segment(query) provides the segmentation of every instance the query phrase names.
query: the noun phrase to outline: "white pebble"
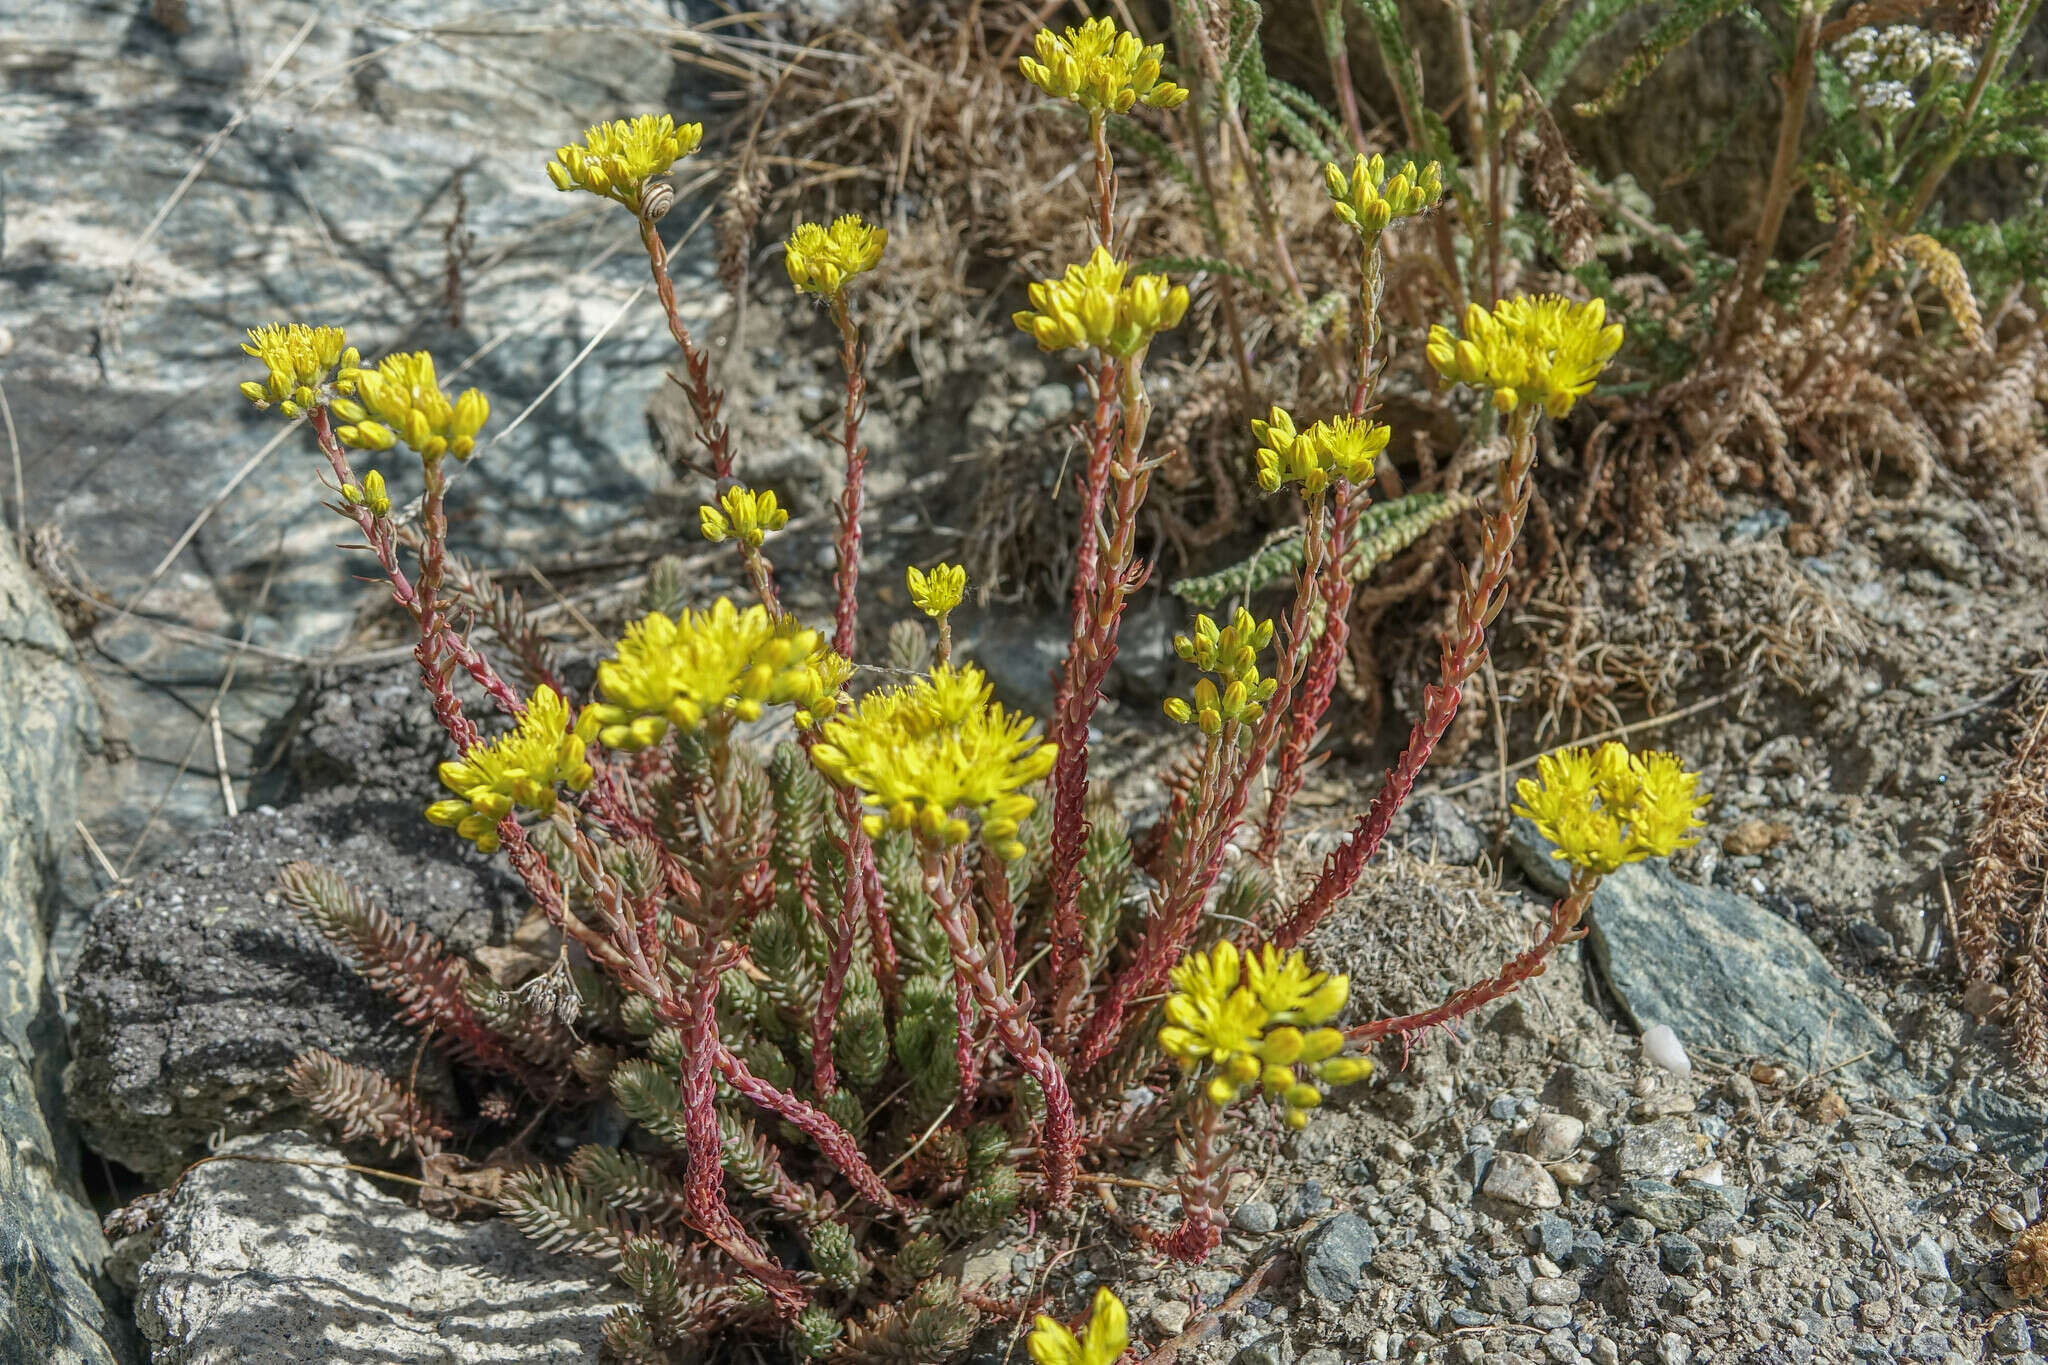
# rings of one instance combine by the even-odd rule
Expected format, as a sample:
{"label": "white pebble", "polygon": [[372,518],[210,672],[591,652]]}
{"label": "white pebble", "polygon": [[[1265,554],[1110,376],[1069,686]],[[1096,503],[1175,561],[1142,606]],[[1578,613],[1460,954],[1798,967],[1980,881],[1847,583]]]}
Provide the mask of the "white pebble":
{"label": "white pebble", "polygon": [[1645,1031],[1641,1039],[1643,1055],[1654,1064],[1681,1077],[1691,1075],[1692,1068],[1689,1058],[1673,1029],[1669,1025],[1657,1024]]}

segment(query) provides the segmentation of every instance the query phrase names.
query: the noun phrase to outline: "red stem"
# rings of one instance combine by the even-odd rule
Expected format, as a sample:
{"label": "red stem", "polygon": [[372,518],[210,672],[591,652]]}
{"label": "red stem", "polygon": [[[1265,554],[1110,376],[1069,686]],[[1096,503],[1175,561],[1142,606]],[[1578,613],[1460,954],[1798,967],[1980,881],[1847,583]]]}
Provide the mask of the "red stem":
{"label": "red stem", "polygon": [[[1087,680],[1091,677],[1090,654],[1097,642],[1090,628],[1098,585],[1103,513],[1106,506],[1117,433],[1118,363],[1105,357],[1091,378],[1097,400],[1088,430],[1089,454],[1081,485],[1081,507],[1070,620],[1070,645],[1055,703],[1049,736],[1059,748],[1052,779],[1053,821],[1048,861],[1052,908],[1048,973],[1053,982],[1063,982],[1082,948],[1078,906],[1079,865],[1086,837],[1087,729],[1099,697]],[[1056,1036],[1064,1032],[1057,1012],[1053,1023]]]}
{"label": "red stem", "polygon": [[1549,957],[1557,948],[1585,936],[1580,922],[1600,879],[1597,875],[1576,875],[1568,895],[1553,905],[1550,928],[1534,945],[1504,965],[1493,978],[1461,990],[1433,1009],[1405,1016],[1373,1021],[1348,1030],[1350,1038],[1372,1042],[1393,1034],[1406,1035],[1453,1022],[1476,1009],[1515,990],[1544,972]]}
{"label": "red stem", "polygon": [[864,1198],[891,1212],[905,1217],[916,1211],[890,1192],[861,1152],[853,1137],[826,1113],[754,1075],[728,1047],[713,1038],[713,1060],[718,1072],[733,1089],[761,1108],[785,1120],[804,1133]]}
{"label": "red stem", "polygon": [[1467,572],[1453,629],[1443,639],[1439,682],[1425,689],[1424,714],[1412,730],[1408,744],[1367,811],[1358,820],[1351,835],[1328,856],[1319,877],[1272,939],[1281,950],[1295,946],[1352,887],[1388,831],[1394,817],[1457,712],[1463,686],[1486,658],[1486,630],[1502,607],[1515,544],[1525,517],[1533,485],[1535,408],[1516,409],[1510,423],[1508,456],[1500,472],[1500,506],[1484,527],[1480,568],[1476,578]]}
{"label": "red stem", "polygon": [[837,795],[841,818],[849,832],[840,842],[847,874],[838,914],[831,928],[830,957],[814,1014],[812,1034],[814,1090],[823,1097],[837,1090],[833,1048],[835,1014],[852,960],[856,931],[865,900],[865,885],[860,853],[852,844],[856,837],[866,842],[857,797],[842,788]]}
{"label": "red stem", "polygon": [[964,978],[971,986],[983,1011],[988,1015],[1005,1049],[1025,1072],[1038,1082],[1045,1106],[1041,1146],[1042,1181],[1048,1203],[1062,1207],[1071,1199],[1076,1173],[1077,1133],[1072,1099],[1063,1072],[1016,999],[1000,986],[989,969],[986,953],[974,940],[967,909],[958,900],[958,852],[943,854],[927,849],[925,855],[927,888],[951,950],[956,978]]}
{"label": "red stem", "polygon": [[639,221],[640,232],[669,330],[682,353],[688,380],[683,386],[698,425],[697,434],[710,457],[712,477],[721,484],[731,477],[734,460],[729,432],[720,415],[725,392],[711,382],[709,356],[698,347],[679,315],[673,284],[667,268],[667,254],[654,223],[643,217]]}
{"label": "red stem", "polygon": [[835,572],[836,613],[833,649],[843,657],[851,658],[854,650],[861,537],[860,518],[863,506],[864,474],[867,452],[859,440],[859,427],[865,411],[865,385],[858,331],[852,321],[843,290],[830,296],[831,313],[842,337],[841,358],[846,380],[842,442],[845,460],[845,486],[840,500]]}

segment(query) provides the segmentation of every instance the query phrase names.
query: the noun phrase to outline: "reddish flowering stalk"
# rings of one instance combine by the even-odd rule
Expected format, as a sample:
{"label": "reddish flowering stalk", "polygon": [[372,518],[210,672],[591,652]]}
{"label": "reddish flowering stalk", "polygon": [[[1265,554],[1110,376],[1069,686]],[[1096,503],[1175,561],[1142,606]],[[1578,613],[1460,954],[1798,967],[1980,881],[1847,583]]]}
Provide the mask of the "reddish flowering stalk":
{"label": "reddish flowering stalk", "polygon": [[865,466],[867,453],[859,438],[859,428],[866,408],[866,387],[862,367],[863,353],[843,288],[830,296],[831,313],[841,335],[841,359],[846,378],[842,442],[845,460],[845,483],[838,510],[839,521],[835,559],[835,584],[836,604],[833,649],[843,657],[851,657],[854,651]]}
{"label": "reddish flowering stalk", "polygon": [[858,923],[862,916],[866,890],[862,856],[872,859],[871,849],[857,849],[854,843],[867,844],[857,798],[843,788],[836,794],[840,815],[850,832],[840,840],[847,873],[838,914],[830,930],[831,952],[812,1023],[814,1089],[821,1095],[830,1095],[837,1087],[833,1052],[834,1024],[846,977],[850,969]]}
{"label": "reddish flowering stalk", "polygon": [[1183,1263],[1194,1264],[1204,1261],[1219,1245],[1224,1221],[1223,1206],[1227,1176],[1226,1151],[1218,1136],[1223,1112],[1219,1105],[1203,1100],[1191,1144],[1184,1146],[1185,1157],[1175,1183],[1182,1201],[1182,1219],[1168,1234],[1147,1238],[1164,1254]]}
{"label": "reddish flowering stalk", "polygon": [[865,887],[863,901],[868,920],[875,974],[886,999],[893,1001],[896,996],[899,960],[888,915],[887,904],[871,842],[857,822],[854,837],[860,873]]}
{"label": "reddish flowering stalk", "polygon": [[1017,947],[1015,925],[1015,911],[1006,864],[985,846],[981,849],[980,880],[984,900],[988,908],[989,923],[996,948],[1001,957],[1004,979],[1009,980],[1015,976]]}
{"label": "reddish flowering stalk", "polygon": [[971,1107],[977,1095],[979,1086],[978,1055],[975,1033],[975,1015],[973,989],[965,974],[956,968],[952,976],[956,1025],[954,1050],[961,1104]]}
{"label": "reddish flowering stalk", "polygon": [[683,1108],[687,1162],[684,1181],[690,1223],[763,1285],[781,1316],[795,1317],[808,1301],[793,1274],[779,1264],[744,1227],[728,1206],[723,1193],[723,1154],[715,1107],[716,1085],[712,1075],[727,1054],[717,1034],[715,1008],[718,974],[709,960],[700,968],[686,1001],[667,996],[662,1014],[684,1030],[687,1042],[683,1052],[679,1085]]}
{"label": "reddish flowering stalk", "polygon": [[1500,506],[1485,524],[1478,575],[1467,572],[1453,628],[1443,639],[1439,682],[1426,688],[1424,714],[1414,727],[1406,748],[1348,838],[1328,856],[1316,881],[1272,939],[1283,950],[1294,946],[1321,921],[1335,902],[1349,891],[1384,838],[1395,815],[1457,711],[1462,688],[1486,657],[1486,631],[1503,605],[1514,545],[1525,517],[1533,486],[1535,409],[1519,407],[1510,418],[1509,453],[1500,473]]}
{"label": "reddish flowering stalk", "polygon": [[[1351,530],[1371,500],[1366,490],[1338,481],[1332,523],[1332,543],[1320,589],[1324,605],[1324,631],[1316,641],[1301,695],[1293,709],[1262,827],[1258,858],[1269,865],[1276,853],[1286,812],[1300,788],[1305,759],[1327,710],[1348,644],[1349,613],[1354,587],[1345,564]],[[1383,261],[1377,236],[1362,253],[1358,309],[1361,321],[1349,411],[1352,418],[1363,418],[1373,405],[1381,370],[1375,363],[1379,344],[1379,311],[1383,287]]]}
{"label": "reddish flowering stalk", "polygon": [[1371,499],[1340,481],[1336,486],[1328,557],[1317,588],[1323,605],[1324,630],[1313,642],[1298,698],[1291,709],[1263,821],[1257,859],[1269,865],[1277,851],[1285,816],[1304,779],[1307,758],[1329,706],[1348,643],[1348,619],[1353,585],[1344,560],[1359,511]]}
{"label": "reddish flowering stalk", "polygon": [[[1090,380],[1097,401],[1088,429],[1089,454],[1080,489],[1082,502],[1072,595],[1069,647],[1047,736],[1059,749],[1051,780],[1053,815],[1048,861],[1048,879],[1052,900],[1049,976],[1062,983],[1083,947],[1078,905],[1081,858],[1086,838],[1087,730],[1100,695],[1091,683],[1090,653],[1097,643],[1091,625],[1097,592],[1103,516],[1106,507],[1117,434],[1118,364],[1103,358]],[[1065,1032],[1057,1004],[1053,1027],[1056,1037]]]}
{"label": "reddish flowering stalk", "polygon": [[1349,1029],[1349,1037],[1370,1042],[1395,1034],[1406,1035],[1449,1024],[1488,1003],[1518,989],[1522,984],[1543,974],[1551,954],[1558,948],[1583,937],[1582,917],[1601,878],[1596,875],[1576,875],[1567,895],[1553,904],[1550,927],[1536,943],[1504,965],[1492,978],[1458,991],[1436,1007],[1416,1014],[1374,1021]]}
{"label": "reddish flowering stalk", "polygon": [[682,385],[697,423],[697,433],[711,460],[711,475],[721,486],[731,478],[734,459],[729,432],[720,415],[726,393],[711,381],[709,356],[697,346],[679,314],[673,283],[667,267],[667,253],[653,221],[644,215],[639,218],[640,233],[670,333],[682,353],[688,379]]}
{"label": "reddish flowering stalk", "polygon": [[1062,1207],[1071,1199],[1076,1173],[1077,1132],[1073,1103],[1063,1072],[1019,1003],[991,973],[986,952],[978,944],[968,921],[970,911],[959,900],[959,862],[957,852],[942,854],[927,849],[924,856],[927,888],[951,950],[956,978],[968,981],[982,1010],[988,1015],[1005,1049],[1025,1072],[1038,1082],[1046,1106],[1041,1139],[1042,1180],[1048,1203]]}
{"label": "reddish flowering stalk", "polygon": [[752,1074],[745,1063],[714,1037],[712,1059],[717,1071],[733,1089],[763,1109],[785,1120],[804,1133],[864,1198],[893,1213],[906,1216],[915,1211],[899,1197],[891,1193],[860,1150],[855,1138],[824,1112]]}
{"label": "reddish flowering stalk", "polygon": [[1254,727],[1249,743],[1239,746],[1240,726],[1227,726],[1220,743],[1211,745],[1201,778],[1187,806],[1192,821],[1174,867],[1155,892],[1147,932],[1127,969],[1118,975],[1086,1026],[1078,1055],[1081,1068],[1092,1066],[1115,1048],[1128,1021],[1131,1003],[1156,991],[1182,953],[1221,869],[1225,851],[1239,826],[1255,777],[1262,772],[1288,713],[1302,658],[1318,575],[1327,553],[1321,498],[1310,502],[1302,574],[1284,633],[1278,636],[1274,693]]}
{"label": "reddish flowering stalk", "polygon": [[[425,595],[409,579],[398,562],[396,534],[390,519],[377,517],[367,507],[344,501],[339,506],[357,524],[390,583],[393,599],[414,618],[425,642],[437,636],[441,647],[514,719],[524,714],[524,701],[509,687],[484,655],[450,628],[434,597]],[[328,408],[316,405],[309,414],[311,428],[341,487],[356,483],[348,457],[333,432]],[[445,555],[445,517],[438,514],[438,498],[436,520],[440,530],[434,581],[438,586],[440,557]],[[472,729],[468,744],[478,742]]]}

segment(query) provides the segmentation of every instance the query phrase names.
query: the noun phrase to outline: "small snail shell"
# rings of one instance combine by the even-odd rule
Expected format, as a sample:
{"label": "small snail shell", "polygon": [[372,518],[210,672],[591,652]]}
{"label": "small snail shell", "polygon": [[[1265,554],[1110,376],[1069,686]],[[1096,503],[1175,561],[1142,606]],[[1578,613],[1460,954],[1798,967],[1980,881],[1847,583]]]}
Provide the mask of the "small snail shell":
{"label": "small snail shell", "polygon": [[674,203],[675,193],[673,185],[664,180],[648,184],[642,192],[640,214],[645,221],[652,223],[660,220]]}

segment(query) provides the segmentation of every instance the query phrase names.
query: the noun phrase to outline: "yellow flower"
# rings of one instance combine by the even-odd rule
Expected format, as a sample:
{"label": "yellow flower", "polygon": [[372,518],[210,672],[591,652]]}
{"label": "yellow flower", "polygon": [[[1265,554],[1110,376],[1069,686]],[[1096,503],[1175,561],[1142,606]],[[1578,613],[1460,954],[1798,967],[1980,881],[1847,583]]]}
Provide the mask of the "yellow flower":
{"label": "yellow flower", "polygon": [[585,707],[577,730],[619,751],[644,749],[662,740],[671,726],[692,733],[710,722],[752,721],[770,705],[796,704],[801,724],[833,710],[850,667],[825,647],[821,633],[801,626],[789,617],[773,618],[760,604],[741,609],[722,597],[706,612],[684,611],[679,619],[655,612],[628,627],[614,657],[598,664],[597,681],[604,700]]}
{"label": "yellow flower", "polygon": [[1505,412],[1521,406],[1539,406],[1554,418],[1566,416],[1577,399],[1590,391],[1624,337],[1621,324],[1606,324],[1604,300],[1596,299],[1577,305],[1557,295],[1522,296],[1502,300],[1489,312],[1475,303],[1467,307],[1462,339],[1440,325],[1432,327],[1426,351],[1430,363],[1448,380],[1493,389],[1495,406]]}
{"label": "yellow flower", "polygon": [[1160,77],[1164,44],[1144,45],[1135,35],[1119,31],[1111,19],[1097,17],[1057,35],[1050,29],[1041,30],[1034,38],[1035,56],[1020,56],[1019,67],[1025,78],[1053,98],[1073,100],[1093,115],[1107,112],[1126,113],[1138,102],[1157,109],[1173,109],[1186,99],[1189,91]]}
{"label": "yellow flower", "polygon": [[1336,1017],[1348,999],[1348,976],[1310,971],[1298,949],[1283,955],[1269,943],[1259,953],[1246,956],[1246,973],[1249,990],[1270,1013],[1273,1022],[1280,1024],[1326,1024]]}
{"label": "yellow flower", "polygon": [[873,835],[890,828],[913,830],[932,844],[961,844],[974,832],[968,817],[978,818],[980,838],[1003,859],[1014,860],[1026,851],[1016,837],[1019,825],[1037,803],[1022,791],[1049,773],[1057,756],[1057,747],[1033,735],[1033,718],[1009,713],[991,700],[992,688],[979,668],[940,666],[905,686],[877,690],[860,699],[851,712],[827,719],[810,754],[817,769],[836,784],[859,792],[867,809],[864,821]]}
{"label": "yellow flower", "polygon": [[1650,857],[1663,857],[1699,842],[1692,832],[1703,825],[1696,812],[1708,799],[1698,791],[1698,773],[1687,772],[1674,754],[1659,752],[1631,754],[1623,744],[1611,740],[1596,750],[1574,748],[1539,757],[1537,778],[1519,780],[1516,813],[1534,821],[1540,833],[1557,846],[1554,856],[1597,874],[1607,874],[1626,864]]}
{"label": "yellow flower", "polygon": [[1190,1070],[1209,1063],[1218,1067],[1204,1088],[1209,1101],[1220,1106],[1233,1102],[1253,1082],[1282,1107],[1285,1122],[1298,1129],[1322,1097],[1316,1084],[1343,1085],[1365,1079],[1373,1069],[1367,1059],[1339,1056],[1347,1040],[1340,1030],[1324,1026],[1303,1033],[1297,1023],[1321,1024],[1335,1017],[1348,995],[1348,977],[1311,972],[1298,949],[1282,955],[1269,944],[1253,955],[1242,955],[1226,940],[1206,953],[1194,951],[1168,973],[1173,990],[1162,1009],[1167,1022],[1157,1036],[1162,1049]]}
{"label": "yellow flower", "polygon": [[1179,657],[1221,680],[1222,687],[1207,677],[1197,682],[1190,699],[1169,698],[1164,709],[1169,718],[1180,724],[1195,724],[1207,735],[1219,735],[1225,724],[1256,723],[1264,713],[1264,705],[1277,691],[1277,680],[1260,676],[1256,656],[1272,639],[1275,624],[1270,620],[1257,620],[1240,607],[1229,626],[1220,628],[1212,618],[1199,613],[1192,634],[1177,636],[1174,642]]}
{"label": "yellow flower", "polygon": [[1105,1287],[1100,1287],[1094,1299],[1089,1321],[1080,1338],[1049,1316],[1039,1314],[1027,1341],[1027,1352],[1036,1365],[1114,1365],[1129,1347],[1127,1311],[1118,1297]]}
{"label": "yellow flower", "polygon": [[701,123],[676,124],[669,114],[611,121],[587,128],[583,144],[563,145],[547,166],[547,173],[559,191],[580,189],[616,201],[639,214],[646,181],[666,173],[677,161],[697,151],[703,138]]}
{"label": "yellow flower", "polygon": [[1027,291],[1033,308],[1013,313],[1013,323],[1033,336],[1043,351],[1092,346],[1111,358],[1126,359],[1145,348],[1157,332],[1179,325],[1190,301],[1186,286],[1171,285],[1163,274],[1141,274],[1126,284],[1127,265],[1098,245],[1085,264],[1068,266],[1061,280],[1034,282]]}
{"label": "yellow flower", "polygon": [[375,516],[382,517],[388,515],[391,505],[384,479],[380,472],[372,469],[365,476],[360,486],[352,483],[343,485],[341,491],[345,500],[352,504],[365,507]]}
{"label": "yellow flower", "polygon": [[963,599],[966,582],[965,567],[939,563],[928,574],[912,566],[906,572],[907,588],[913,603],[922,613],[935,620],[944,619]]}
{"label": "yellow flower", "polygon": [[1331,474],[1348,483],[1360,486],[1371,479],[1379,455],[1389,443],[1390,427],[1344,414],[1321,420],[1310,429],[1322,461]]}
{"label": "yellow flower", "polygon": [[736,485],[721,495],[716,506],[707,504],[700,507],[700,527],[705,539],[715,543],[734,538],[750,548],[760,548],[768,535],[783,528],[789,520],[788,512],[780,506],[773,490],[757,492]]}
{"label": "yellow flower", "polygon": [[239,391],[259,409],[266,409],[275,401],[286,417],[297,418],[321,401],[330,384],[337,393],[352,392],[352,383],[345,375],[358,364],[358,351],[347,346],[343,328],[293,323],[275,324],[250,329],[242,351],[264,363],[267,373],[266,382],[244,382]]}
{"label": "yellow flower", "polygon": [[460,760],[440,764],[439,780],[458,797],[434,803],[424,812],[430,823],[453,828],[485,854],[495,851],[499,843],[497,824],[516,807],[548,814],[554,810],[558,781],[576,792],[588,788],[595,774],[587,759],[585,740],[571,729],[567,701],[544,684],[534,692],[514,729],[493,741],[472,747]]}
{"label": "yellow flower", "polygon": [[347,369],[342,376],[355,385],[359,400],[335,399],[332,411],[345,422],[334,433],[346,444],[373,452],[387,450],[399,439],[429,462],[449,454],[466,461],[475,451],[475,436],[489,416],[488,401],[473,387],[451,401],[438,385],[433,357],[426,351],[384,356],[375,369]]}
{"label": "yellow flower", "polygon": [[1384,157],[1358,155],[1348,178],[1337,163],[1325,163],[1324,178],[1334,213],[1368,241],[1386,229],[1393,221],[1425,212],[1440,201],[1443,189],[1440,164],[1433,161],[1419,170],[1413,161],[1406,162],[1392,177],[1387,177]]}
{"label": "yellow flower", "polygon": [[858,214],[845,214],[834,220],[829,228],[814,222],[800,222],[785,244],[785,267],[796,290],[827,297],[840,293],[847,281],[877,267],[889,238],[885,228],[866,223]]}
{"label": "yellow flower", "polygon": [[1290,413],[1275,405],[1266,419],[1252,419],[1253,436],[1261,443],[1254,456],[1260,488],[1270,493],[1289,483],[1300,483],[1305,497],[1314,498],[1326,489],[1332,476],[1358,484],[1371,479],[1377,457],[1389,442],[1390,428],[1344,414],[1320,421],[1305,430],[1297,430]]}

